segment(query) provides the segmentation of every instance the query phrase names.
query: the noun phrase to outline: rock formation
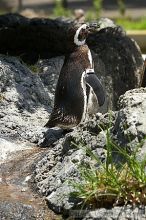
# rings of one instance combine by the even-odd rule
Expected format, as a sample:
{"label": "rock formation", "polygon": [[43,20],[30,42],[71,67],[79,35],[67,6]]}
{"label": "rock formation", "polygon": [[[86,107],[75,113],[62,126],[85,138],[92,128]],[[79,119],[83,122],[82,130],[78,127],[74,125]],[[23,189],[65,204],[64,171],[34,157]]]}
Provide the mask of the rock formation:
{"label": "rock formation", "polygon": [[[43,157],[36,166],[35,179],[39,192],[45,196],[51,209],[58,213],[65,213],[72,209],[77,205],[77,201],[72,199],[69,193],[73,191],[72,187],[68,183],[69,179],[75,182],[79,182],[79,175],[78,168],[79,164],[89,162],[91,158],[87,156],[84,149],[75,147],[74,143],[79,146],[81,142],[86,146],[90,147],[93,152],[98,155],[99,159],[104,160],[105,156],[106,148],[106,134],[107,128],[111,130],[111,135],[114,140],[122,147],[129,146],[131,152],[135,150],[136,146],[146,137],[146,124],[145,120],[146,116],[146,89],[142,88],[128,91],[124,95],[120,97],[119,105],[121,109],[117,112],[113,112],[103,115],[98,114],[90,120],[85,124],[74,131],[68,134],[48,149],[48,153],[44,156]],[[144,142],[140,151],[138,157],[142,158],[146,153],[146,142]],[[130,207],[130,213],[132,210]],[[119,209],[117,206],[117,210]]]}
{"label": "rock formation", "polygon": [[[78,164],[84,161],[90,162],[91,160],[82,149],[77,149],[72,142],[78,144],[82,142],[90,147],[92,151],[98,155],[101,160],[105,160],[106,144],[106,139],[105,135],[106,129],[110,127],[111,135],[116,142],[121,146],[128,146],[132,152],[134,148],[146,135],[146,126],[145,122],[146,114],[146,88],[139,88],[142,81],[144,64],[140,50],[136,43],[125,35],[124,31],[108,20],[100,20],[101,27],[95,35],[90,35],[87,42],[92,51],[95,62],[95,68],[98,75],[105,87],[107,95],[107,100],[105,106],[98,113],[72,132],[65,135],[61,129],[51,129],[47,130],[44,126],[48,119],[53,103],[54,93],[56,84],[64,59],[64,55],[66,52],[66,35],[68,27],[74,23],[69,20],[27,19],[21,16],[11,14],[0,17],[0,58],[0,158],[2,164],[6,164],[7,160],[13,159],[13,153],[16,159],[19,155],[19,151],[30,150],[36,145],[47,148],[44,151],[40,150],[36,157],[31,157],[31,162],[34,161],[31,171],[33,173],[32,184],[46,199],[49,207],[57,213],[69,214],[71,210],[79,201],[71,198],[69,192],[74,189],[66,183],[70,178],[77,182],[80,177],[78,170]],[[118,206],[110,210],[101,209],[96,213],[91,212],[84,215],[84,219],[93,219],[89,216],[95,216],[101,218],[102,213],[106,213],[110,217],[116,220],[117,213],[122,212]],[[145,154],[145,144],[144,142],[138,156],[140,157]],[[1,165],[0,168],[5,174],[5,165]],[[131,207],[127,208],[127,212],[133,214]],[[8,203],[1,203],[0,206],[3,210],[3,205]],[[107,112],[108,108],[116,111]],[[10,209],[13,209],[14,204],[10,204]],[[13,57],[7,54],[9,54],[20,57]],[[11,168],[11,162],[7,165]],[[20,204],[20,210],[24,207]],[[127,135],[131,138],[129,142]],[[63,56],[56,57],[58,54]],[[29,65],[35,62],[35,65]],[[39,55],[41,59],[38,60]]]}

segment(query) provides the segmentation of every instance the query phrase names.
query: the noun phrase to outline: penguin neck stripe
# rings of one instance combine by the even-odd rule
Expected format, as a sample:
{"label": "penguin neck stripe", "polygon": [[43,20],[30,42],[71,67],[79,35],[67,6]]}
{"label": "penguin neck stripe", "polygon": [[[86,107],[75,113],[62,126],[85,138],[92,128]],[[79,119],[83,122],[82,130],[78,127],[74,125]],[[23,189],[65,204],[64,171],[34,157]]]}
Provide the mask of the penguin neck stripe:
{"label": "penguin neck stripe", "polygon": [[88,27],[86,26],[88,25],[84,24],[79,28],[78,28],[74,37],[74,43],[78,46],[84,45],[85,44],[85,40],[81,41],[78,39],[80,31],[82,30],[80,29],[85,29]]}

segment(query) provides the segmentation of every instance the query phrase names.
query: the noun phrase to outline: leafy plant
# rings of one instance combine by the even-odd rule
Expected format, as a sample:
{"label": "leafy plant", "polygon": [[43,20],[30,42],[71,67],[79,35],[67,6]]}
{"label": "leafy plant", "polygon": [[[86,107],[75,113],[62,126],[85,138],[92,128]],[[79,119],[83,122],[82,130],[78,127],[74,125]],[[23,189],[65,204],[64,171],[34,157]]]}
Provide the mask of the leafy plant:
{"label": "leafy plant", "polygon": [[126,6],[124,0],[118,0],[118,5],[120,14],[123,16],[125,15],[126,11]]}
{"label": "leafy plant", "polygon": [[133,20],[134,19],[128,18],[118,18],[115,20],[118,25],[122,26],[126,29],[131,30],[145,30],[146,28],[146,17],[141,17],[141,18]]}
{"label": "leafy plant", "polygon": [[102,1],[104,0],[93,0],[93,4],[96,12],[96,17],[99,18],[101,13],[102,7]]}
{"label": "leafy plant", "polygon": [[93,4],[96,12],[96,17],[99,18],[101,13],[102,7],[102,1],[104,0],[93,0]]}
{"label": "leafy plant", "polygon": [[63,7],[62,2],[61,0],[56,0],[55,3],[55,8],[53,12],[54,16],[58,17],[61,16],[69,16],[70,15],[70,11],[67,9]]}
{"label": "leafy plant", "polygon": [[[128,203],[135,204],[146,204],[146,161],[146,157],[140,161],[137,158],[137,153],[139,148],[139,144],[136,148],[135,152],[132,152],[130,156],[126,149],[118,146],[112,140],[107,130],[106,137],[106,149],[107,153],[106,154],[106,158],[104,162],[101,162],[99,158],[93,153],[89,147],[81,146],[85,150],[87,155],[89,155],[92,160],[91,164],[83,164],[79,166],[79,170],[81,178],[81,182],[77,183],[72,183],[73,187],[74,187],[75,191],[72,195],[81,199],[83,205],[87,204],[93,207],[107,207],[117,205],[123,205]],[[124,158],[124,162],[117,165],[114,161],[114,157],[115,153],[118,154]],[[98,169],[94,164],[99,165]]]}
{"label": "leafy plant", "polygon": [[88,11],[87,11],[85,15],[86,21],[92,21],[97,19],[96,16],[95,11],[91,10],[90,10]]}
{"label": "leafy plant", "polygon": [[38,73],[40,69],[39,68],[37,65],[31,65],[27,67],[34,73]]}

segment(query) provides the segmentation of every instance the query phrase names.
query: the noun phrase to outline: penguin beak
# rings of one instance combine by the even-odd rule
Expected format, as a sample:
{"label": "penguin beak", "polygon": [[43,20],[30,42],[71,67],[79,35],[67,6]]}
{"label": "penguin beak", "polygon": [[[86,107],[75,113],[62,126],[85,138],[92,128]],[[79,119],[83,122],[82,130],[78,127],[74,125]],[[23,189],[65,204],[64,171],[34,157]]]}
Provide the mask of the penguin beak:
{"label": "penguin beak", "polygon": [[100,27],[99,24],[98,24],[94,22],[90,23],[88,23],[87,26],[87,28],[90,34],[91,33],[96,32],[99,27]]}

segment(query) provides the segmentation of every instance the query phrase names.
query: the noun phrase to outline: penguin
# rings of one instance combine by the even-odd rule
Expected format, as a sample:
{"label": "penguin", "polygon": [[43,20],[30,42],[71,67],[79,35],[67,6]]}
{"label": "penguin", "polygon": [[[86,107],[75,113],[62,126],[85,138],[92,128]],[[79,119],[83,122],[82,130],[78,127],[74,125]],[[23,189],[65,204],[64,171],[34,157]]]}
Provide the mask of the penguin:
{"label": "penguin", "polygon": [[103,106],[105,99],[105,94],[104,90],[100,81],[96,75],[94,69],[94,64],[90,50],[86,43],[86,39],[89,33],[90,33],[96,29],[96,24],[92,24],[88,25],[84,23],[80,26],[76,25],[69,29],[68,34],[68,51],[65,57],[64,63],[61,70],[56,88],[55,93],[54,107],[50,116],[49,120],[45,126],[50,128],[53,127],[59,127],[65,129],[71,129],[75,127],[81,123],[85,121],[87,113],[93,113],[96,106]]}

